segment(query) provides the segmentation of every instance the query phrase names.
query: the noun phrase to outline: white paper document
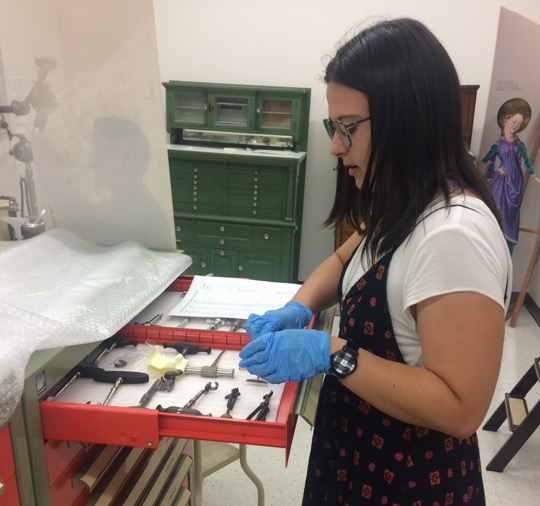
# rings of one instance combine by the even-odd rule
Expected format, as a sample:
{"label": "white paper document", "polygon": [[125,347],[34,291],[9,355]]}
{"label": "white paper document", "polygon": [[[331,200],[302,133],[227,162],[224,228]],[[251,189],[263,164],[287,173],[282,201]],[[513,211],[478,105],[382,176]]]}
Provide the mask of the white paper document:
{"label": "white paper document", "polygon": [[205,276],[195,276],[187,293],[183,300],[168,313],[173,316],[212,318],[226,318],[247,319],[251,313],[262,314],[267,310],[280,308],[288,302],[296,293],[301,285],[289,283],[271,282],[245,279]]}

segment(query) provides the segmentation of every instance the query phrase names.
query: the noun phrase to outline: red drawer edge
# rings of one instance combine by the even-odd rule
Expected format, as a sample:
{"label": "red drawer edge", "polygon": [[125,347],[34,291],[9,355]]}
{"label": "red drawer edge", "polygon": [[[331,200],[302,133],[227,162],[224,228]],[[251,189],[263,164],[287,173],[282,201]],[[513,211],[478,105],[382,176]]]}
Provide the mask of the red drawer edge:
{"label": "red drawer edge", "polygon": [[54,401],[40,401],[40,407],[43,435],[46,440],[72,441],[141,447],[157,447],[159,442],[158,414],[157,410],[123,407],[79,404]]}
{"label": "red drawer edge", "polygon": [[295,425],[295,417],[292,413],[296,396],[297,382],[290,382],[285,385],[275,422],[232,419],[226,419],[215,417],[161,413],[153,409],[90,405],[48,401],[40,401],[43,436],[48,440],[72,441],[141,447],[157,447],[161,436],[166,436],[278,447],[290,448]]}

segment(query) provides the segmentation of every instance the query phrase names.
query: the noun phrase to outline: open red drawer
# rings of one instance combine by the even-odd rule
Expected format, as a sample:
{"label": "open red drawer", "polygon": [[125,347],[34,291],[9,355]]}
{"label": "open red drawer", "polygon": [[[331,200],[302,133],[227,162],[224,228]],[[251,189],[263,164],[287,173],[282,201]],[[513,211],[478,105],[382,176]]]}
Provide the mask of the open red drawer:
{"label": "open red drawer", "polygon": [[[167,413],[156,410],[91,404],[92,405],[54,401],[39,401],[44,439],[145,447],[157,447],[161,436],[269,446],[286,448],[288,454],[292,441],[296,420],[294,409],[298,387],[296,381],[285,384],[280,398],[275,421],[261,421]],[[240,350],[250,339],[244,332],[215,331],[129,324],[119,331],[117,335],[123,338],[143,342],[150,340],[156,343],[185,341],[227,350]],[[169,287],[169,291],[187,291],[192,278],[188,276],[182,276]]]}

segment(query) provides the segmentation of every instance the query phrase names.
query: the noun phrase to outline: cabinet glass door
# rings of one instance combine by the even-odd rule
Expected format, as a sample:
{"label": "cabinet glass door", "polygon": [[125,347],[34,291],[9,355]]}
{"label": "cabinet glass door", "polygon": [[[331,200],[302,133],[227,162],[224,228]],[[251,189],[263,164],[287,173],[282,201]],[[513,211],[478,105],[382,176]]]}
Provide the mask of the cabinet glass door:
{"label": "cabinet glass door", "polygon": [[262,128],[267,128],[292,129],[293,121],[293,100],[273,99],[262,99],[257,110],[259,121],[259,126]]}
{"label": "cabinet glass door", "polygon": [[235,96],[215,95],[211,98],[212,120],[213,127],[223,127],[229,129],[233,129],[237,128],[244,129],[252,127],[251,114],[252,116],[252,98],[245,96]]}
{"label": "cabinet glass door", "polygon": [[182,124],[204,126],[207,124],[207,115],[208,107],[206,93],[194,91],[184,91],[182,92],[174,92],[173,99],[174,121]]}

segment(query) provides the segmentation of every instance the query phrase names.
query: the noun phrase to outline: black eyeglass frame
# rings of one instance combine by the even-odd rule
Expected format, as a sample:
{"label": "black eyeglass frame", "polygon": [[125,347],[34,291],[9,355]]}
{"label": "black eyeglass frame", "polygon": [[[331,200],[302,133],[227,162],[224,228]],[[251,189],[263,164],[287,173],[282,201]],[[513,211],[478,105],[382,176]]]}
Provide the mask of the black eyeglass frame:
{"label": "black eyeglass frame", "polygon": [[352,142],[350,130],[362,123],[371,119],[368,115],[368,117],[346,124],[345,125],[341,119],[332,120],[329,118],[324,118],[323,122],[325,129],[331,140],[332,140],[335,134],[337,133],[341,141],[345,147],[349,148],[352,146]]}

